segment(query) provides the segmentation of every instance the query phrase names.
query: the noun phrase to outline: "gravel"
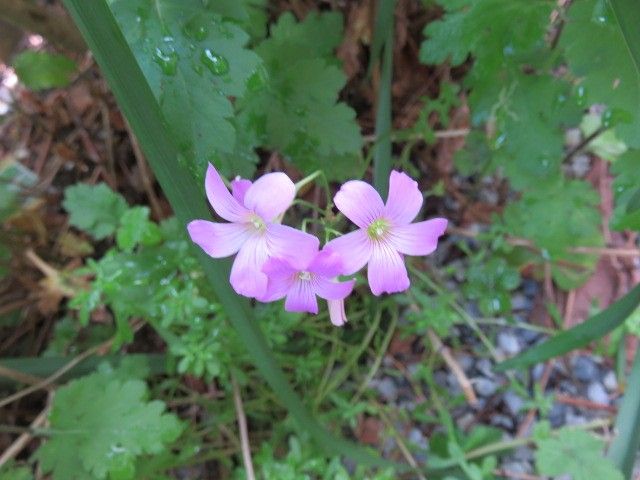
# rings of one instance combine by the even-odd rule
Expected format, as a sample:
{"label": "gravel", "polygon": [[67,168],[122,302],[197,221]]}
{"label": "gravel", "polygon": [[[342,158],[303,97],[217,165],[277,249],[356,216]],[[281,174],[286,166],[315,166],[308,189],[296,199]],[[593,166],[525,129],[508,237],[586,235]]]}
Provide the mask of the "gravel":
{"label": "gravel", "polygon": [[495,394],[499,387],[499,384],[493,380],[484,377],[480,377],[474,380],[474,386],[477,394],[483,397],[489,397]]}
{"label": "gravel", "polygon": [[618,390],[618,384],[617,379],[615,373],[611,370],[609,370],[604,376],[602,381],[605,388],[610,392],[614,392]]}
{"label": "gravel", "polygon": [[509,413],[513,416],[517,416],[520,411],[524,405],[524,400],[517,394],[513,390],[509,390],[504,393],[503,400]]}
{"label": "gravel", "polygon": [[608,405],[609,403],[609,396],[604,386],[599,382],[593,382],[589,384],[587,391],[587,398],[591,401],[597,403]]}
{"label": "gravel", "polygon": [[579,356],[575,357],[572,363],[573,373],[576,379],[586,383],[598,379],[599,375],[599,369],[597,365],[594,360],[584,355]]}
{"label": "gravel", "polygon": [[515,356],[521,351],[521,347],[520,342],[518,338],[513,332],[508,331],[504,331],[499,333],[497,339],[498,347],[505,355],[510,356]]}

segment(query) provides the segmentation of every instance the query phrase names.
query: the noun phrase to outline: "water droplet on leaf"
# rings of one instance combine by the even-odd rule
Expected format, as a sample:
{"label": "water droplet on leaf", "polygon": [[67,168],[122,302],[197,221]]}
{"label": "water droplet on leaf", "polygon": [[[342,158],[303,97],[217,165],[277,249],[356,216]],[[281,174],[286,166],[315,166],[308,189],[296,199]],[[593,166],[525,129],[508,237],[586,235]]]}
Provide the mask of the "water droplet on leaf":
{"label": "water droplet on leaf", "polygon": [[173,47],[169,46],[164,46],[160,47],[156,47],[153,56],[154,61],[159,65],[164,74],[171,76],[175,75],[177,70],[178,56]]}
{"label": "water droplet on leaf", "polygon": [[226,74],[229,70],[229,64],[227,60],[222,56],[215,53],[209,49],[204,49],[201,55],[201,61],[214,75],[219,76]]}
{"label": "water droplet on leaf", "polygon": [[195,16],[184,25],[183,30],[184,34],[189,37],[199,41],[205,40],[209,34],[205,18]]}

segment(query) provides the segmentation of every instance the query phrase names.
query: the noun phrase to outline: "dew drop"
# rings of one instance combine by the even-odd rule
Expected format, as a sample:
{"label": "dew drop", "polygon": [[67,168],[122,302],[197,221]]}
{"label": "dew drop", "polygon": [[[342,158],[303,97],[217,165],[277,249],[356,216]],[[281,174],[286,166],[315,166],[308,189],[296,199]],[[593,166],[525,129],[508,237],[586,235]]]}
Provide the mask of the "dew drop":
{"label": "dew drop", "polygon": [[183,33],[187,36],[196,40],[200,41],[205,40],[208,36],[209,32],[205,20],[201,17],[195,16],[184,25],[183,29]]}
{"label": "dew drop", "polygon": [[214,75],[219,76],[226,74],[229,70],[229,64],[226,58],[222,56],[215,53],[208,48],[204,49],[201,55],[201,61]]}
{"label": "dew drop", "polygon": [[167,46],[161,47],[156,47],[153,56],[154,61],[159,65],[163,73],[166,75],[172,76],[176,74],[177,70],[178,56],[173,47]]}
{"label": "dew drop", "polygon": [[577,89],[576,93],[577,97],[577,102],[578,106],[583,107],[586,105],[586,92],[584,86],[580,85]]}

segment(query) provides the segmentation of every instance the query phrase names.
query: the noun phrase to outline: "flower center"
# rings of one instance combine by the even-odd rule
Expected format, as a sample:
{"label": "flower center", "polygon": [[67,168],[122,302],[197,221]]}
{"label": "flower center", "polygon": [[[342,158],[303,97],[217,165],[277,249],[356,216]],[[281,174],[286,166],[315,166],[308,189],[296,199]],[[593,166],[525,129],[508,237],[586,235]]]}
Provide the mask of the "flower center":
{"label": "flower center", "polygon": [[311,280],[311,273],[307,271],[301,271],[298,273],[298,277],[300,280],[307,281]]}
{"label": "flower center", "polygon": [[266,225],[262,218],[256,214],[252,214],[249,219],[249,221],[253,226],[256,230],[261,232],[265,230],[266,226]]}
{"label": "flower center", "polygon": [[367,232],[370,238],[374,240],[381,239],[388,230],[390,225],[388,221],[384,219],[380,218],[371,223],[367,228]]}

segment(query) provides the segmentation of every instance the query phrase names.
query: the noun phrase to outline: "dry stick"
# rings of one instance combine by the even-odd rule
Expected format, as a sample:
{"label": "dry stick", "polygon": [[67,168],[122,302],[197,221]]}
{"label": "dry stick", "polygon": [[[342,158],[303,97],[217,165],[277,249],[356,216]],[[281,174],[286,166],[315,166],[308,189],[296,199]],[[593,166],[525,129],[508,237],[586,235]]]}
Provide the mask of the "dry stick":
{"label": "dry stick", "polygon": [[237,415],[237,419],[240,432],[241,446],[243,461],[245,467],[247,480],[255,480],[255,475],[252,460],[249,441],[246,418],[244,411],[239,387],[234,375],[232,373],[231,380],[233,389],[234,401]]}
{"label": "dry stick", "polygon": [[29,432],[22,433],[2,454],[0,457],[0,469],[8,462],[14,458],[24,449],[31,439],[33,435],[32,431],[42,426],[45,422],[49,413],[51,396],[50,395],[47,407],[33,420],[29,427]]}
{"label": "dry stick", "polygon": [[427,332],[429,339],[436,351],[440,354],[458,382],[468,403],[472,406],[476,405],[478,401],[472,385],[470,381],[461,367],[451,354],[450,349],[446,346],[443,343],[436,333],[431,328]]}
{"label": "dry stick", "polygon": [[0,408],[2,408],[9,404],[41,389],[45,389],[52,384],[59,378],[90,356],[108,347],[112,343],[112,339],[108,341],[87,350],[73,359],[50,376],[37,383],[1,400],[0,401]]}
{"label": "dry stick", "polygon": [[[468,135],[470,131],[470,128],[462,128],[458,129],[441,130],[433,132],[436,139],[440,139],[455,138],[464,137]],[[373,142],[377,140],[377,135],[373,134],[363,136],[364,141],[368,143]],[[404,138],[401,140],[419,140],[424,138],[424,135],[420,134],[416,134],[416,135],[409,138]],[[392,138],[393,141],[393,135]]]}
{"label": "dry stick", "polygon": [[128,122],[125,119],[125,124],[128,132],[135,158],[139,169],[141,179],[150,204],[153,215],[157,220],[161,220],[163,217],[162,212],[163,212],[162,208],[153,188],[153,184],[151,180],[152,175],[148,166],[146,159],[132,130]]}
{"label": "dry stick", "polygon": [[14,380],[19,383],[24,383],[29,385],[33,385],[39,383],[42,379],[42,378],[28,374],[9,368],[0,365],[0,377],[10,378],[8,379]]}
{"label": "dry stick", "polygon": [[555,394],[555,400],[560,403],[577,407],[578,408],[592,410],[601,410],[606,411],[613,414],[617,413],[618,409],[614,406],[591,401],[587,399],[571,397],[571,396],[563,394]]}

